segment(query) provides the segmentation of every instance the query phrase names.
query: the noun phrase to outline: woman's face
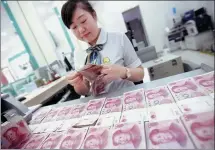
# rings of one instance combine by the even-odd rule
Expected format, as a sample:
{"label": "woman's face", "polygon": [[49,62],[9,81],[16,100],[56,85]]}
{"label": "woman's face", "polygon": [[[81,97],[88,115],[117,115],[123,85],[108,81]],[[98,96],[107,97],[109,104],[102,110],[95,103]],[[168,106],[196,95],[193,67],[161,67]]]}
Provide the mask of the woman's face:
{"label": "woman's face", "polygon": [[209,138],[210,139],[211,138],[212,139],[214,135],[214,128],[212,127],[201,127],[198,129],[196,129],[196,134],[200,136],[205,138]]}
{"label": "woman's face", "polygon": [[97,36],[98,38],[99,29],[97,25],[97,19],[96,14],[93,15],[89,12],[81,8],[77,7],[75,11],[72,19],[72,23],[70,27],[70,28],[78,39],[89,43],[91,44],[95,44],[96,42]]}
{"label": "woman's face", "polygon": [[152,140],[157,142],[158,143],[166,143],[170,142],[173,138],[173,137],[169,132],[161,133],[162,132],[158,133],[152,137],[153,139]]}
{"label": "woman's face", "polygon": [[126,133],[121,133],[117,135],[116,135],[114,139],[115,142],[119,144],[124,144],[130,141],[131,139],[131,138],[130,134]]}
{"label": "woman's face", "polygon": [[16,141],[17,137],[16,132],[12,130],[11,130],[6,133],[8,134],[6,134],[8,139],[13,142],[14,141]]}
{"label": "woman's face", "polygon": [[86,147],[89,148],[94,148],[99,146],[99,141],[97,139],[93,138],[94,139],[87,140],[86,143]]}

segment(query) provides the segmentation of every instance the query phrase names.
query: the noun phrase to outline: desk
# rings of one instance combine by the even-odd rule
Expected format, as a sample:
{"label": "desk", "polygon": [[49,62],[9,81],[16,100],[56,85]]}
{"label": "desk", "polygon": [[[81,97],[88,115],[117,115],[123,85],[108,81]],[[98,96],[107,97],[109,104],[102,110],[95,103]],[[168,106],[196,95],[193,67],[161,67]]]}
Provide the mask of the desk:
{"label": "desk", "polygon": [[193,69],[199,68],[201,65],[203,63],[213,68],[214,68],[214,56],[213,56],[199,52],[200,51],[188,50],[178,50],[171,52],[171,53],[175,55],[181,56],[183,62],[188,64]]}
{"label": "desk", "polygon": [[24,104],[29,107],[30,106],[32,106],[45,103],[47,99],[48,99],[56,93],[63,88],[68,84],[65,77],[61,77],[61,78],[43,87],[41,87],[37,89],[26,95],[25,94],[26,99],[23,101],[21,102]]}
{"label": "desk", "polygon": [[198,75],[208,72],[203,69],[198,69],[193,71],[192,71],[176,75],[164,78],[150,82],[141,84],[134,86],[127,87],[115,92],[103,94],[98,96],[98,97],[89,96],[89,97],[79,99],[70,101],[67,101],[59,104],[53,105],[53,107],[66,106],[74,104],[85,103],[92,99],[95,99],[105,97],[109,98],[110,97],[120,96],[123,95],[124,92],[130,91],[142,88],[147,89],[154,88],[160,86],[166,85],[170,82],[171,82],[182,79]]}

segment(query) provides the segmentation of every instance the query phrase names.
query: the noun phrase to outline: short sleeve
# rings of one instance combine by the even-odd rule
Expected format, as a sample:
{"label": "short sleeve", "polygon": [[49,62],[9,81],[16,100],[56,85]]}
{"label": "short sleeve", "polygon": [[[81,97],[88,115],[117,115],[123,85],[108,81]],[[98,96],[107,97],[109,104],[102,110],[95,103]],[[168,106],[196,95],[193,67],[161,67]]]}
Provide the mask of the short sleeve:
{"label": "short sleeve", "polygon": [[85,51],[77,50],[75,51],[74,52],[74,60],[75,70],[78,70],[82,68],[85,64],[86,59],[87,55],[87,53]]}
{"label": "short sleeve", "polygon": [[122,43],[122,47],[124,51],[124,63],[125,67],[134,68],[135,68],[139,67],[142,63],[138,56],[137,55],[130,41],[126,35],[124,34],[123,33]]}

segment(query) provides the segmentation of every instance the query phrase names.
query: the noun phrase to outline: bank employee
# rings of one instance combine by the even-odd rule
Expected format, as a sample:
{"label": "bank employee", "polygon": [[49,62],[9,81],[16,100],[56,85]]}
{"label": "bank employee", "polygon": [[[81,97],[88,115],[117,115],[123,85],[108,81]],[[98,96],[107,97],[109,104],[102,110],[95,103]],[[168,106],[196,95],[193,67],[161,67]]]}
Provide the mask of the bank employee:
{"label": "bank employee", "polygon": [[[102,64],[103,66],[101,73],[105,74],[104,79],[105,83],[107,84],[105,88],[105,92],[109,92],[116,91],[122,88],[134,85],[133,82],[137,82],[143,80],[144,74],[140,59],[138,57],[131,43],[125,34],[116,32],[107,32],[103,29],[98,27],[97,22],[97,15],[95,11],[91,5],[87,0],[68,0],[63,6],[61,12],[62,19],[67,28],[71,30],[76,37],[80,40],[88,43],[90,47],[85,51],[89,54],[86,59],[87,63]],[[75,91],[81,95],[88,95],[90,90],[89,82],[80,74],[76,72],[74,72],[67,77],[69,83],[74,87]]]}

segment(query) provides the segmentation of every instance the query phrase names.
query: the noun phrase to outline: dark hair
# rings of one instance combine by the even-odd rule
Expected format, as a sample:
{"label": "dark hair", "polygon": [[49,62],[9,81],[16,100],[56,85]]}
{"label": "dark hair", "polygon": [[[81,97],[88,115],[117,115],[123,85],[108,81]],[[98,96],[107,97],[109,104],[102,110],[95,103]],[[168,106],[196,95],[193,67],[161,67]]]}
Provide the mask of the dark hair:
{"label": "dark hair", "polygon": [[77,7],[81,8],[87,11],[92,14],[95,12],[95,11],[92,6],[89,2],[88,0],[68,0],[63,6],[61,10],[61,16],[64,23],[67,28],[69,29],[71,24],[72,24],[72,20],[74,12],[75,11]]}

